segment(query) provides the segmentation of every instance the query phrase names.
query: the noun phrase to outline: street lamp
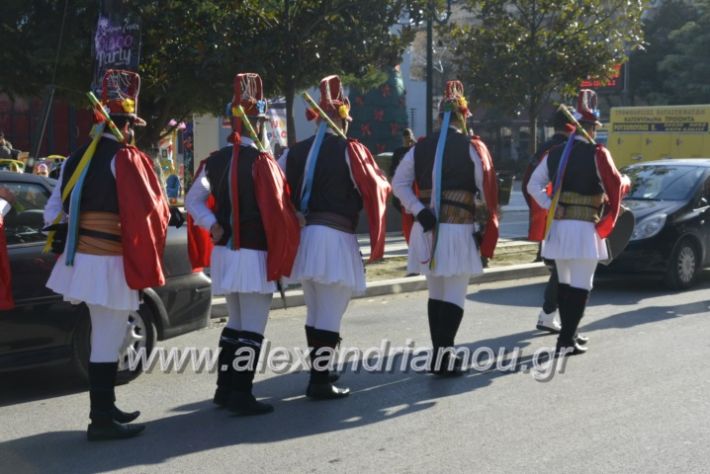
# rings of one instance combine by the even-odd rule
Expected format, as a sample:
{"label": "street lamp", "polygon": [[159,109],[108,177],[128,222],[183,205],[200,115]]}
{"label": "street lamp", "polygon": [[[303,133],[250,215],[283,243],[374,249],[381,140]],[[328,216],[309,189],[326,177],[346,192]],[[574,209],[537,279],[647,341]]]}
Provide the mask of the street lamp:
{"label": "street lamp", "polygon": [[431,134],[433,129],[433,26],[435,20],[439,25],[447,24],[452,12],[451,9],[452,0],[446,0],[447,7],[445,13],[441,14],[436,11],[435,0],[430,0],[427,7],[426,17],[427,27],[426,85],[426,135]]}

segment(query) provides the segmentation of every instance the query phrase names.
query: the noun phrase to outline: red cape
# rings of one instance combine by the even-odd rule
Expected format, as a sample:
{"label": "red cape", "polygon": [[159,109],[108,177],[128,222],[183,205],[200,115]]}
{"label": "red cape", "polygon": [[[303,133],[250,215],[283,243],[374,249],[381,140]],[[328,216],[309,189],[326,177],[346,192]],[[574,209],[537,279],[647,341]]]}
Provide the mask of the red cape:
{"label": "red cape", "polygon": [[9,310],[14,308],[14,301],[12,295],[11,275],[10,268],[9,258],[7,250],[7,244],[4,226],[4,218],[0,213],[0,310]]}
{"label": "red cape", "polygon": [[[192,217],[188,212],[187,221],[188,245],[188,254],[194,272],[201,271],[203,267],[210,267],[210,258],[213,247],[213,243],[209,231],[202,228],[196,225]],[[208,208],[214,211],[216,203],[212,194],[210,194],[206,203]],[[206,160],[203,159],[194,175],[197,179],[205,166]]]}
{"label": "red cape", "polygon": [[252,170],[257,201],[267,239],[267,280],[273,281],[285,276],[290,276],[292,267],[295,260],[300,240],[300,233],[301,229],[290,196],[290,189],[282,171],[275,160],[267,153],[261,153],[252,166]]}
{"label": "red cape", "polygon": [[363,200],[364,207],[367,213],[370,233],[371,254],[368,263],[381,259],[384,254],[386,231],[386,204],[391,188],[386,176],[378,166],[370,152],[365,146],[353,139],[348,139],[348,154],[350,161],[350,168],[357,188]]}
{"label": "red cape", "polygon": [[[522,192],[529,208],[529,225],[528,240],[539,242],[544,240],[545,229],[547,217],[547,209],[541,207],[537,203],[529,194],[527,190],[527,186],[532,174],[539,163],[536,165],[530,164],[526,170],[522,180]],[[551,193],[551,185],[547,187]]]}
{"label": "red cape", "polygon": [[149,157],[133,146],[128,146],[118,151],[115,158],[117,190],[120,207],[119,211],[121,223],[124,270],[128,286],[136,290],[164,285],[165,281],[162,265],[162,258],[165,246],[168,222],[170,215],[169,207]]}
{"label": "red cape", "polygon": [[492,159],[486,146],[478,136],[472,137],[471,143],[481,160],[483,171],[483,192],[488,210],[488,219],[486,223],[480,248],[480,252],[483,257],[492,258],[496,247],[499,235],[498,204],[498,189],[497,178]]}
{"label": "red cape", "polygon": [[622,176],[618,171],[608,150],[603,145],[597,145],[595,159],[597,170],[602,182],[607,201],[606,201],[604,214],[596,226],[597,233],[602,238],[606,238],[612,231],[614,227],[620,211],[621,200],[625,194],[630,190],[630,183],[628,178]]}

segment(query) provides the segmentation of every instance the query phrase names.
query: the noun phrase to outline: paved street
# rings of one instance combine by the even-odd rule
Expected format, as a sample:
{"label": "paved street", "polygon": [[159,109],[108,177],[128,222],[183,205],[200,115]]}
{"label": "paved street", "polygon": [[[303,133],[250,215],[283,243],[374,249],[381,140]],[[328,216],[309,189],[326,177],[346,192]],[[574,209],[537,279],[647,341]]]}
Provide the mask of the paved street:
{"label": "paved street", "polygon": [[[465,377],[447,380],[409,372],[344,374],[343,380],[354,392],[348,400],[312,403],[303,397],[307,374],[258,375],[254,393],[274,403],[276,410],[272,415],[247,419],[231,417],[211,405],[215,375],[193,373],[147,374],[118,390],[119,407],[143,410],[142,421],[148,425],[145,435],[129,441],[89,444],[84,440],[89,395],[61,370],[42,370],[0,377],[0,473],[53,472],[69,473],[116,472],[322,472],[331,471],[429,472],[449,470],[479,472],[706,472],[710,441],[709,409],[710,371],[709,315],[710,275],[705,275],[696,290],[671,295],[654,283],[600,282],[594,292],[581,330],[590,336],[590,353],[570,359],[565,371],[544,384],[523,371],[472,371]],[[553,344],[555,339],[534,330],[544,279],[536,279],[471,286],[458,342],[470,348],[520,348],[524,364],[536,349]],[[426,294],[421,292],[353,301],[343,324],[344,347],[379,347],[382,337],[391,339],[393,346],[404,345],[406,337],[427,345]],[[290,347],[303,345],[304,308],[274,311],[266,334],[276,344]],[[216,323],[209,328],[165,342],[166,346],[212,347],[216,343],[222,324]]]}

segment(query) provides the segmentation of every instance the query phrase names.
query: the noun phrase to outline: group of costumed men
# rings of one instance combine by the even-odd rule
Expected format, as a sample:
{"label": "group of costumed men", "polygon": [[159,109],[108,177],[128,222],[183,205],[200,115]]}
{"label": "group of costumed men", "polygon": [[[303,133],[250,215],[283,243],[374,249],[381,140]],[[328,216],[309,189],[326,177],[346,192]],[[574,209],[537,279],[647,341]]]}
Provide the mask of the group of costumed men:
{"label": "group of costumed men", "polygon": [[[335,384],[339,375],[329,370],[339,343],[342,318],[352,297],[365,291],[364,267],[355,233],[361,209],[366,209],[371,241],[371,261],[384,256],[385,208],[392,187],[404,210],[415,217],[409,239],[408,272],[426,275],[428,286],[427,314],[433,349],[430,371],[440,376],[458,376],[466,370],[452,349],[463,315],[469,277],[482,273],[481,257],[492,258],[498,238],[498,184],[490,153],[479,137],[469,134],[465,123],[470,114],[460,81],[448,81],[439,108],[440,129],[403,151],[390,185],[365,146],[347,136],[351,108],[338,75],[321,80],[319,102],[312,101],[306,116],[317,124],[316,134],[288,149],[277,161],[266,151],[262,139],[268,105],[259,75],[244,72],[235,76],[233,99],[226,109],[231,122],[230,144],[203,160],[184,202],[188,213],[188,251],[194,267],[210,267],[214,295],[225,295],[229,318],[219,338],[219,368],[213,402],[240,416],[271,413],[273,407],[254,398],[252,386],[274,291],[291,282],[301,283],[307,308],[305,331],[311,364],[306,396],[318,400],[348,397],[349,389]],[[69,301],[88,305],[91,321],[89,440],[131,438],[144,430],[142,425],[130,424],[140,412],[125,412],[116,407],[114,389],[119,354],[129,312],[139,309],[139,290],[164,284],[161,260],[168,224],[180,226],[182,215],[168,205],[149,157],[131,145],[134,128],[146,124],[137,114],[140,77],[133,72],[111,70],[106,73],[93,139],[68,157],[44,214],[49,231],[48,247],[60,254],[47,285]],[[557,348],[580,353],[584,342],[576,332],[585,307],[597,261],[607,256],[603,240],[612,230],[627,181],[620,176],[608,152],[563,125],[565,136],[546,146],[530,174],[526,188],[536,220],[544,223],[548,208],[554,208],[553,219],[535,235],[543,241],[542,256],[555,262],[560,325],[548,315],[557,309],[544,308],[539,327],[559,332]],[[575,116],[592,137],[598,123],[592,94],[582,92]],[[238,355],[248,354],[248,364],[235,364]]]}

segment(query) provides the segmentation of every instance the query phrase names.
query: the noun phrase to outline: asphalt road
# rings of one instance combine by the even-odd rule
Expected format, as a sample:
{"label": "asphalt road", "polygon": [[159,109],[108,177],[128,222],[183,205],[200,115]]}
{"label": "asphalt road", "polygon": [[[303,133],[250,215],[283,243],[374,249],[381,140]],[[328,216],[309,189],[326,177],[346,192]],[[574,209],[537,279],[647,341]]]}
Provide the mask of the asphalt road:
{"label": "asphalt road", "polygon": [[[143,436],[129,441],[89,444],[84,439],[89,397],[66,372],[56,369],[20,373],[0,378],[0,473],[49,472],[73,473],[114,472],[423,472],[446,471],[496,472],[707,472],[710,452],[709,396],[710,276],[704,274],[702,284],[692,291],[670,294],[654,283],[603,282],[595,289],[582,328],[590,338],[588,354],[571,358],[562,373],[543,383],[524,371],[476,370],[459,379],[442,379],[410,372],[344,374],[342,381],[355,392],[345,401],[312,402],[302,397],[307,378],[305,373],[258,375],[255,392],[276,405],[274,414],[252,418],[234,418],[211,405],[215,375],[195,372],[146,374],[117,392],[121,408],[142,410],[147,429]],[[471,286],[457,343],[470,348],[520,348],[525,365],[535,350],[554,343],[554,338],[533,330],[544,283],[539,279]],[[387,337],[397,347],[408,338],[427,344],[426,293],[420,292],[352,302],[343,325],[344,347],[376,347]],[[277,344],[289,347],[303,345],[304,308],[274,311],[266,335]],[[207,329],[164,342],[168,346],[213,347],[222,327],[218,322]]]}

